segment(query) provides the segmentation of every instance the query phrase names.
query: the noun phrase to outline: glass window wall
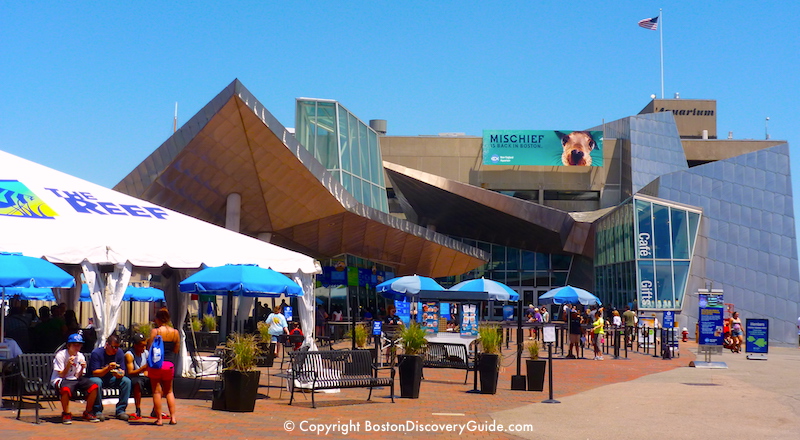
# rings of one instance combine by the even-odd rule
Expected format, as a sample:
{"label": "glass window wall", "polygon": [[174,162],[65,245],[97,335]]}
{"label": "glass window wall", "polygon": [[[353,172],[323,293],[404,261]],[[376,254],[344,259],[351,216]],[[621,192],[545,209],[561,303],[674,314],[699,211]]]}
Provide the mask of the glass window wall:
{"label": "glass window wall", "polygon": [[690,264],[700,220],[700,212],[637,196],[623,204],[597,222],[595,270],[597,281],[597,296],[613,307],[620,307],[629,304],[648,310],[673,310],[681,308],[688,278]]}
{"label": "glass window wall", "polygon": [[365,205],[385,212],[389,211],[379,142],[379,138],[375,132],[336,101],[303,99],[297,101],[296,118],[296,139],[322,164],[337,177],[348,192]]}

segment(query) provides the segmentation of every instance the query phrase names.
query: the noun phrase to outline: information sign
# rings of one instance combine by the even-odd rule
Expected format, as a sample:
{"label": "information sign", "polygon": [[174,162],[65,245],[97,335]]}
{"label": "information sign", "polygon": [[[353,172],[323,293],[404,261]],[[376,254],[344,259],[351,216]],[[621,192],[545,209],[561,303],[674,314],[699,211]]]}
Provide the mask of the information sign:
{"label": "information sign", "polygon": [[382,322],[380,321],[373,321],[373,329],[372,334],[375,335],[381,335],[382,331]]}
{"label": "information sign", "polygon": [[698,300],[700,308],[724,308],[723,295],[721,292],[715,293],[703,293],[702,291],[698,293]]}
{"label": "information sign", "polygon": [[439,303],[434,301],[435,302],[427,302],[423,304],[422,309],[422,321],[427,333],[437,333],[439,325]]}
{"label": "information sign", "polygon": [[396,313],[406,327],[410,324],[410,303],[405,301],[401,301],[395,300],[394,305],[395,303]]}
{"label": "information sign", "polygon": [[663,314],[663,318],[662,322],[663,324],[663,328],[668,329],[674,327],[674,321],[675,315],[674,311],[664,311]]}
{"label": "information sign", "polygon": [[647,317],[638,317],[638,326],[645,329],[643,330],[640,329],[638,337],[640,340],[640,344],[646,347],[650,347],[651,345],[655,343],[655,333],[654,329],[655,325],[655,317],[651,316]]}
{"label": "information sign", "polygon": [[746,352],[764,354],[768,353],[769,327],[769,323],[768,319],[754,319],[748,318],[746,321],[746,330],[745,334],[746,340]]}
{"label": "information sign", "polygon": [[515,312],[515,307],[512,305],[504,305],[503,308],[503,320],[506,321],[510,321],[514,320]]}
{"label": "information sign", "polygon": [[464,336],[473,336],[478,334],[477,321],[477,306],[474,304],[462,304],[461,309],[460,334]]}
{"label": "information sign", "polygon": [[556,342],[556,337],[555,326],[549,325],[543,327],[543,342],[547,343],[551,343]]}
{"label": "information sign", "polygon": [[283,309],[283,313],[286,320],[288,322],[292,321],[293,315],[291,306],[285,306]]}
{"label": "information sign", "polygon": [[723,307],[701,307],[699,315],[699,339],[698,343],[701,345],[722,345],[723,341]]}

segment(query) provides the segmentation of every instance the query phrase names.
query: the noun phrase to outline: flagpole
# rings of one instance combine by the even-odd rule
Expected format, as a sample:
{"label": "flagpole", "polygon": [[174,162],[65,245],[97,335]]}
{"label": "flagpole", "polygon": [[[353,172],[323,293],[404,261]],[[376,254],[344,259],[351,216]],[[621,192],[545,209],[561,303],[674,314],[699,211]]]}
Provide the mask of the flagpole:
{"label": "flagpole", "polygon": [[658,23],[659,21],[660,43],[660,55],[661,77],[661,99],[664,99],[664,69],[663,46],[663,25],[662,8],[659,11],[659,18]]}

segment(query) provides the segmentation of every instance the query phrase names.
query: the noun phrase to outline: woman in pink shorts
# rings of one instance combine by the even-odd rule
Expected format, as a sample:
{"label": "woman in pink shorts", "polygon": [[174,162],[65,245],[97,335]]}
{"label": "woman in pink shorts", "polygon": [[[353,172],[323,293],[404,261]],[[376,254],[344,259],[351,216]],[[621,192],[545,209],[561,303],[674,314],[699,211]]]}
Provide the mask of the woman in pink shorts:
{"label": "woman in pink shorts", "polygon": [[155,425],[162,426],[162,395],[166,396],[171,425],[177,424],[174,392],[173,391],[174,365],[176,355],[180,349],[180,333],[170,325],[170,314],[166,308],[162,308],[156,313],[155,326],[152,330],[148,342],[148,350],[152,347],[153,340],[157,336],[161,336],[164,344],[164,359],[161,369],[148,368],[148,374],[153,389],[154,411],[157,419]]}

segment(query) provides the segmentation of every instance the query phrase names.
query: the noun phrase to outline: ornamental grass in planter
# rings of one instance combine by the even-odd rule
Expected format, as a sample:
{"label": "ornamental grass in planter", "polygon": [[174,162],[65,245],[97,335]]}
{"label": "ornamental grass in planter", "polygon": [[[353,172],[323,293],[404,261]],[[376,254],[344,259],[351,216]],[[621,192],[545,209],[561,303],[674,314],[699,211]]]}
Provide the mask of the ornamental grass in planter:
{"label": "ornamental grass in planter", "polygon": [[357,323],[354,328],[353,333],[353,337],[355,341],[356,346],[363,349],[366,345],[368,334],[367,328],[365,324],[361,323]]}
{"label": "ornamental grass in planter", "polygon": [[526,360],[527,391],[543,391],[546,369],[546,360],[540,360],[539,356],[541,348],[541,343],[539,340],[527,341],[525,347],[529,355],[529,359]]}
{"label": "ornamental grass in planter", "polygon": [[399,333],[399,337],[400,343],[403,348],[404,354],[398,357],[398,366],[400,381],[401,397],[408,398],[419,398],[419,394],[422,377],[423,359],[422,355],[427,344],[427,340],[425,338],[426,330],[413,321],[408,327],[402,327]]}
{"label": "ornamental grass in planter", "polygon": [[480,374],[480,390],[481,394],[496,394],[500,362],[500,350],[502,343],[502,336],[500,327],[496,324],[482,323],[478,329],[478,341],[481,347],[481,351],[478,361],[478,370]]}
{"label": "ornamental grass in planter", "polygon": [[273,366],[275,356],[271,340],[272,337],[269,333],[269,325],[265,322],[261,321],[257,323],[257,329],[260,340],[257,344],[263,355],[259,360],[259,366],[269,367]]}
{"label": "ornamental grass in planter", "polygon": [[151,333],[152,328],[152,324],[149,322],[145,322],[143,323],[139,323],[134,326],[135,331],[143,334],[147,338],[149,338]]}
{"label": "ornamental grass in planter", "polygon": [[240,412],[253,412],[258,391],[260,376],[260,371],[256,370],[256,363],[261,351],[254,335],[246,335],[235,333],[229,337],[226,345],[227,349],[226,369],[222,372],[223,381],[221,392],[215,394],[211,409],[217,409]]}
{"label": "ornamental grass in planter", "polygon": [[202,320],[203,325],[206,329],[206,331],[212,332],[216,331],[217,327],[217,321],[216,316],[208,314],[207,315],[203,315]]}

